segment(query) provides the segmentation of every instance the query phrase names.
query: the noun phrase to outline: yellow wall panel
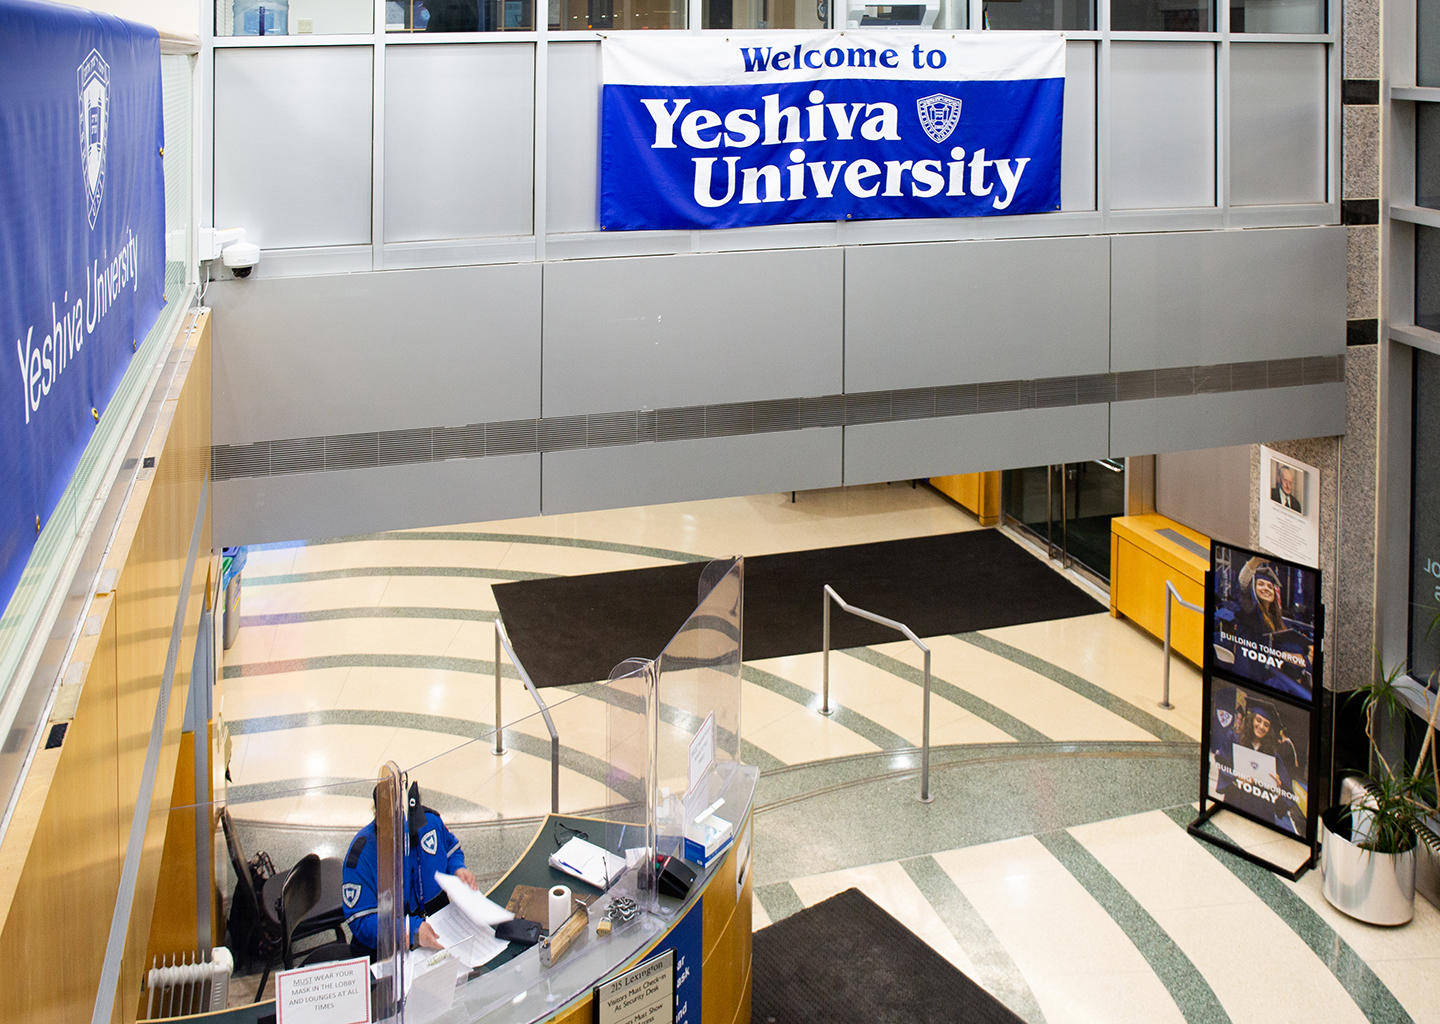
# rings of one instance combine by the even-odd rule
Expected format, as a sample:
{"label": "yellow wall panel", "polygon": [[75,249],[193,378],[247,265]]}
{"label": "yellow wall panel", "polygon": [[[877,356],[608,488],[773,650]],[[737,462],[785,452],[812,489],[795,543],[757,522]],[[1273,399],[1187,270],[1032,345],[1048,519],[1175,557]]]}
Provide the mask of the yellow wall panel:
{"label": "yellow wall panel", "polygon": [[[1201,607],[1204,603],[1204,577],[1209,561],[1181,547],[1157,532],[1162,529],[1172,530],[1208,548],[1208,538],[1158,515],[1120,517],[1112,521],[1112,554],[1111,609],[1113,614],[1123,615],[1156,637],[1164,638],[1165,582],[1172,582],[1182,598]],[[1203,651],[1203,615],[1175,604],[1172,611],[1172,648],[1198,667]]]}
{"label": "yellow wall panel", "polygon": [[975,514],[983,526],[995,525],[999,521],[1001,474],[997,471],[982,472],[935,477],[928,479],[932,486],[964,508]]}
{"label": "yellow wall panel", "polygon": [[5,963],[5,983],[0,985],[0,1020],[45,1024],[89,1019],[111,924],[107,909],[114,905],[120,878],[119,845],[120,826],[113,770],[116,757],[116,621],[113,613],[106,615],[75,714],[56,756],[55,770],[0,940],[0,963]]}

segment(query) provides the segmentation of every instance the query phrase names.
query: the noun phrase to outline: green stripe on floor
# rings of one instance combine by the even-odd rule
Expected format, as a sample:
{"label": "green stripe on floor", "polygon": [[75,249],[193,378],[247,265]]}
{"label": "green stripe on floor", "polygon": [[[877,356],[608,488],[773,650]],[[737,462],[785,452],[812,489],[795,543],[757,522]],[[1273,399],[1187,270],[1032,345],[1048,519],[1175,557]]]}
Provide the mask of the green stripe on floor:
{"label": "green stripe on floor", "polygon": [[452,620],[490,622],[498,618],[498,612],[487,609],[440,607],[360,606],[241,616],[241,627],[259,627],[339,620],[381,618]]}
{"label": "green stripe on floor", "polygon": [[929,904],[935,911],[970,960],[974,970],[973,980],[1030,1024],[1044,1024],[1044,1015],[1022,973],[983,918],[932,855],[926,855],[899,862]]}
{"label": "green stripe on floor", "polygon": [[[1297,934],[1335,976],[1369,1021],[1381,1024],[1412,1021],[1411,1017],[1398,1000],[1358,954],[1307,904],[1275,874],[1213,845],[1197,840],[1199,845],[1214,856],[1248,887]],[[1186,827],[1195,817],[1194,805],[1182,805],[1165,811],[1180,827]],[[1222,837],[1223,829],[1215,828]]]}
{"label": "green stripe on floor", "polygon": [[[861,736],[883,750],[911,748],[916,744],[850,709],[832,703],[830,719],[839,725]],[[813,708],[813,714],[818,718],[823,718],[818,708],[818,697],[813,691],[784,678],[746,664],[742,669],[742,679],[765,689],[804,708]]]}
{"label": "green stripe on floor", "polygon": [[773,924],[804,909],[803,904],[790,882],[780,882],[755,887],[754,894],[761,904]]}
{"label": "green stripe on floor", "polygon": [[551,574],[506,569],[452,566],[421,566],[397,565],[342,568],[262,576],[242,575],[242,587],[274,586],[343,579],[386,577],[472,578],[477,579],[509,581],[550,578]]}
{"label": "green stripe on floor", "polygon": [[1058,831],[1035,836],[1113,919],[1149,964],[1168,991],[1189,1024],[1229,1024],[1230,1019],[1213,990],[1193,963],[1170,936],[1111,873],[1067,831]]}
{"label": "green stripe on floor", "polygon": [[981,633],[954,634],[957,639],[1012,662],[1051,680],[1167,742],[1191,742],[1195,738],[1105,689],[1044,659]]}
{"label": "green stripe on floor", "polygon": [[458,530],[413,530],[364,535],[356,535],[312,541],[257,545],[252,548],[258,550],[321,546],[348,543],[378,541],[455,541],[540,545],[604,551],[636,555],[678,562],[710,561],[710,556],[676,550],[592,539]]}
{"label": "green stripe on floor", "polygon": [[[1045,742],[1051,738],[1023,721],[967,691],[934,675],[932,669],[931,694],[963,708],[1021,742]],[[848,649],[841,652],[863,662],[882,669],[903,680],[923,687],[923,671],[893,657],[864,647]]]}

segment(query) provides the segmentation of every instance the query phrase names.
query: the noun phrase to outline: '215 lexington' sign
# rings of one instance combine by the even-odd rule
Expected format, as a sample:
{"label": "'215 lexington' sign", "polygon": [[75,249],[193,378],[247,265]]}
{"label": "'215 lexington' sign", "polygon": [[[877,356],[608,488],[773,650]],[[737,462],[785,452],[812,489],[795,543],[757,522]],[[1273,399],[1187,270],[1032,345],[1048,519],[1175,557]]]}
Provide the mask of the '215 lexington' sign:
{"label": "'215 lexington' sign", "polygon": [[776,32],[711,35],[629,34],[603,38],[600,225],[610,230],[738,227],[804,221],[1001,215],[1043,212],[1059,208],[1065,41],[1057,34],[861,32]]}

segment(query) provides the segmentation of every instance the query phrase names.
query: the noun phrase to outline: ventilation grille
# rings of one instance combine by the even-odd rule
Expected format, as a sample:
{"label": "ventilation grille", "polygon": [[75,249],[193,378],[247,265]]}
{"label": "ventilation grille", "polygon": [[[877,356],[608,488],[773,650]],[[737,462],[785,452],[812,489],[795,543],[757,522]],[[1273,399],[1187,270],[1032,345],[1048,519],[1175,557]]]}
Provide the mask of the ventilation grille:
{"label": "ventilation grille", "polygon": [[612,412],[265,441],[242,445],[218,445],[212,451],[212,475],[215,480],[344,470],[455,459],[472,459],[646,443],[679,441],[809,429],[1107,403],[1338,382],[1344,379],[1344,355],[1206,365],[1027,380],[1014,380],[737,403]]}

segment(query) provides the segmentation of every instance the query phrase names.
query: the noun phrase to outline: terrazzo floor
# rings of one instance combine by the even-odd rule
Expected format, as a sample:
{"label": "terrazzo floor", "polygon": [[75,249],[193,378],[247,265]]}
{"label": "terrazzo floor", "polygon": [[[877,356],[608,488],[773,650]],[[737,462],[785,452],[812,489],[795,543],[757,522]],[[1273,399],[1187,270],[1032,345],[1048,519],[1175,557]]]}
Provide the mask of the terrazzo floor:
{"label": "terrazzo floor", "polygon": [[[756,929],[855,885],[1029,1022],[1440,1021],[1440,913],[1419,899],[1413,923],[1399,930],[1368,927],[1336,913],[1320,896],[1318,871],[1290,883],[1188,836],[1198,781],[1200,674],[1178,658],[1172,671],[1172,711],[1158,709],[1161,647],[1129,623],[1101,614],[933,639],[932,804],[919,802],[920,655],[905,641],[835,653],[831,667],[832,716],[819,715],[820,655],[747,662],[742,675],[742,756],[762,769],[755,810]],[[876,486],[678,504],[251,548],[243,579],[241,633],[224,658],[220,711],[230,737],[228,802],[251,849],[267,848],[279,863],[312,849],[338,856],[369,813],[370,779],[387,759],[409,769],[464,842],[478,874],[498,875],[525,845],[550,802],[549,737],[513,669],[501,659],[505,754],[493,754],[495,582],[908,537],[977,528],[973,519],[925,487]],[[581,687],[544,692],[562,742],[560,808],[573,811],[613,801],[602,706]],[[1239,843],[1298,861],[1295,846],[1232,815],[1216,819]]]}

